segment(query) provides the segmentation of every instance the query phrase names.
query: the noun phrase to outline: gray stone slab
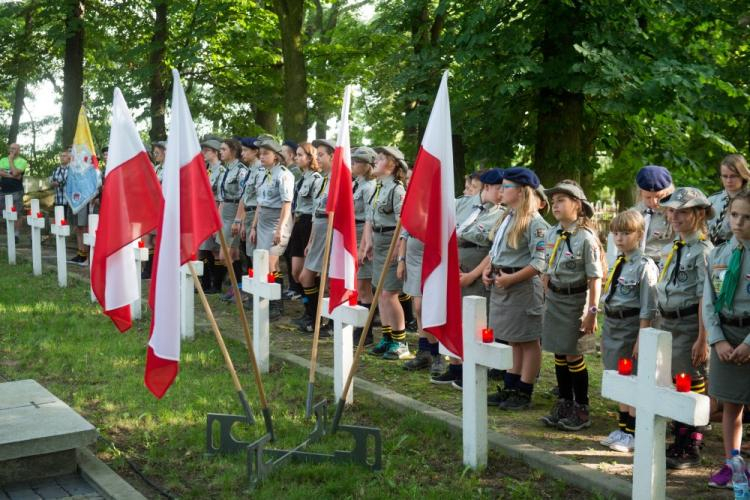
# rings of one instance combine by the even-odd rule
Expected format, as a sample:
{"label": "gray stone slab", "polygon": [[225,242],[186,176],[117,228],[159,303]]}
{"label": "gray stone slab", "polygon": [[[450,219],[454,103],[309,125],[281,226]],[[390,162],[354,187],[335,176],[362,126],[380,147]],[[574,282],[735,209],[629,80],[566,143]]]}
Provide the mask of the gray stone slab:
{"label": "gray stone slab", "polygon": [[84,447],[95,442],[97,438],[97,432],[94,426],[89,423],[63,402],[57,398],[34,380],[22,380],[0,384],[0,461]]}
{"label": "gray stone slab", "polygon": [[80,496],[97,493],[96,491],[91,485],[78,475],[70,475],[68,476],[62,476],[55,479],[56,483],[66,490],[70,496]]}
{"label": "gray stone slab", "polygon": [[34,490],[39,496],[46,500],[69,498],[70,496],[66,490],[57,485],[52,484],[42,487],[35,485]]}

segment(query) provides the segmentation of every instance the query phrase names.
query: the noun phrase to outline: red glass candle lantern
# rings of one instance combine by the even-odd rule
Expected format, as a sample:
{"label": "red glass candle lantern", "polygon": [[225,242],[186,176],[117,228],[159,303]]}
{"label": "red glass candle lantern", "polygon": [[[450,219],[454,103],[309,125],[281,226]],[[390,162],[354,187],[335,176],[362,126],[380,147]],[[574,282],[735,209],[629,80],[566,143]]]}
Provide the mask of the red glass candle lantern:
{"label": "red glass candle lantern", "polygon": [[358,295],[357,291],[352,291],[349,296],[348,298],[348,302],[349,306],[356,306],[358,302]]}
{"label": "red glass candle lantern", "polygon": [[274,273],[269,272],[267,275],[267,282],[270,283],[274,283],[275,281],[275,277]]}
{"label": "red glass candle lantern", "polygon": [[248,268],[248,276],[251,278],[255,277],[254,276],[254,270],[252,268]]}
{"label": "red glass candle lantern", "polygon": [[679,373],[676,377],[676,388],[677,392],[690,392],[691,388],[691,383],[692,383],[690,374],[684,373]]}
{"label": "red glass candle lantern", "polygon": [[15,213],[16,212],[16,208],[15,206],[11,206],[10,211]]}
{"label": "red glass candle lantern", "polygon": [[494,342],[494,332],[492,328],[483,328],[481,334],[482,332],[482,341],[485,343],[490,343]]}
{"label": "red glass candle lantern", "polygon": [[627,376],[632,375],[633,368],[633,364],[632,359],[628,358],[621,358],[618,362],[618,374]]}
{"label": "red glass candle lantern", "polygon": [[37,212],[37,218],[43,218],[43,213],[41,212]]}
{"label": "red glass candle lantern", "polygon": [[67,224],[67,223],[66,219],[61,219],[60,221],[60,225],[62,226],[66,226]]}
{"label": "red glass candle lantern", "polygon": [[138,243],[138,248],[145,248],[145,242],[143,240],[139,240]]}

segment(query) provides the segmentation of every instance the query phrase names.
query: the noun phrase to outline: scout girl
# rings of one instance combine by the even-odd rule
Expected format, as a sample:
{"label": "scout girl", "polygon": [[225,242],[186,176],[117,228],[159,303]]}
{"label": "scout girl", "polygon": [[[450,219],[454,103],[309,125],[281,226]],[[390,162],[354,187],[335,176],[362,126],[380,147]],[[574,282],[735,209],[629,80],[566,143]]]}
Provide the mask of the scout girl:
{"label": "scout girl", "polygon": [[670,244],[673,238],[673,231],[671,225],[667,219],[665,209],[659,206],[659,201],[674,191],[671,174],[665,167],[649,165],[640,169],[636,176],[636,182],[638,189],[638,203],[632,208],[643,216],[645,228],[640,246],[642,252],[658,264],[661,257],[661,251],[665,245]]}
{"label": "scout girl", "polygon": [[723,190],[713,194],[708,198],[714,211],[714,215],[708,222],[708,230],[711,241],[714,245],[718,245],[731,238],[732,233],[727,215],[730,200],[741,190],[745,187],[750,179],[750,171],[744,157],[739,154],[730,154],[723,159],[719,169]]}
{"label": "scout girl", "polygon": [[[221,201],[219,209],[223,224],[223,233],[229,247],[230,258],[231,262],[226,262],[224,254],[220,252],[220,259],[217,263],[217,279],[221,284],[226,274],[228,265],[232,265],[236,276],[242,276],[241,263],[239,259],[239,246],[240,238],[236,216],[244,183],[247,173],[247,167],[240,162],[241,146],[236,139],[223,139],[220,148],[220,157],[225,166],[225,170],[219,181],[219,193]],[[221,298],[226,301],[231,301],[235,293],[231,286],[228,292]],[[220,244],[218,236],[215,243]]]}
{"label": "scout girl", "polygon": [[[365,255],[363,248],[363,235],[367,216],[368,202],[374,194],[376,183],[373,173],[377,154],[371,147],[359,147],[351,154],[352,164],[352,173],[355,178],[353,187],[354,191],[353,197],[358,247],[358,259],[357,288],[359,305],[369,309],[373,300],[372,275],[372,260]],[[353,342],[355,346],[358,344],[363,328],[354,328]],[[373,342],[372,329],[367,334],[364,345],[371,345]]]}
{"label": "scout girl", "polygon": [[[200,245],[199,250],[198,258],[203,261],[204,267],[204,271],[201,277],[202,286],[205,294],[211,294],[220,293],[221,289],[221,281],[217,281],[217,275],[215,267],[215,260],[219,255],[220,247],[216,242],[215,235],[207,239]],[[221,146],[221,142],[217,139],[209,138],[201,142],[202,152],[206,164],[208,169],[208,175],[216,206],[220,206],[219,182],[225,170],[219,159],[219,154]]]}

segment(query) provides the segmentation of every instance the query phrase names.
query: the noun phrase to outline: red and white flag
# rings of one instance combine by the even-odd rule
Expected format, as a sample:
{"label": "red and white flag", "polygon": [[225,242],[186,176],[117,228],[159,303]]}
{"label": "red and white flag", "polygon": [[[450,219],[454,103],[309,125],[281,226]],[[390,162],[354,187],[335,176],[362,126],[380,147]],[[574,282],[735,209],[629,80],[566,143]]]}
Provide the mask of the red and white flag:
{"label": "red and white flag", "polygon": [[458,356],[462,358],[462,310],[456,230],[451,122],[446,70],[443,75],[437,95],[414,166],[401,214],[402,226],[414,237],[424,243],[422,270],[422,323],[424,330],[434,335],[441,343]]}
{"label": "red and white flag", "polygon": [[162,180],[164,199],[163,216],[159,224],[155,249],[149,303],[153,311],[144,382],[151,392],[158,398],[162,397],[173,381],[179,371],[180,341],[180,267],[195,256],[201,243],[221,228],[221,220],[217,211],[198,139],[178,72],[173,70],[173,88],[170,126]]}
{"label": "red and white flag", "polygon": [[121,333],[133,326],[130,306],[139,296],[140,280],[136,273],[134,253],[131,243],[156,228],[159,221],[163,200],[159,183],[150,160],[141,141],[120,89],[115,87],[112,108],[109,154],[102,193],[98,228],[96,232],[96,248],[93,256],[91,272],[91,287],[105,314],[109,316]]}
{"label": "red and white flag", "polygon": [[326,211],[334,214],[332,240],[329,262],[329,313],[348,299],[349,295],[357,290],[357,244],[354,212],[348,115],[349,114],[351,87],[346,85],[345,89],[336,147],[333,157]]}

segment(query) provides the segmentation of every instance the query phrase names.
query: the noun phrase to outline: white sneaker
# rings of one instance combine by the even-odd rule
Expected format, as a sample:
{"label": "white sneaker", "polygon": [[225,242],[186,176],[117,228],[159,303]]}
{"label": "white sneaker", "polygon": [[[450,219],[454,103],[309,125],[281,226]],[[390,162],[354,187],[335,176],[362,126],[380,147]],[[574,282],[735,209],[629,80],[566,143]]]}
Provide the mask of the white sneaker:
{"label": "white sneaker", "polygon": [[623,432],[620,434],[622,435],[621,439],[609,445],[609,447],[611,450],[623,453],[631,453],[634,449],[634,435]]}
{"label": "white sneaker", "polygon": [[612,444],[618,441],[622,438],[622,434],[625,434],[621,430],[617,429],[617,430],[613,431],[604,439],[600,440],[600,444],[603,446],[608,447]]}

